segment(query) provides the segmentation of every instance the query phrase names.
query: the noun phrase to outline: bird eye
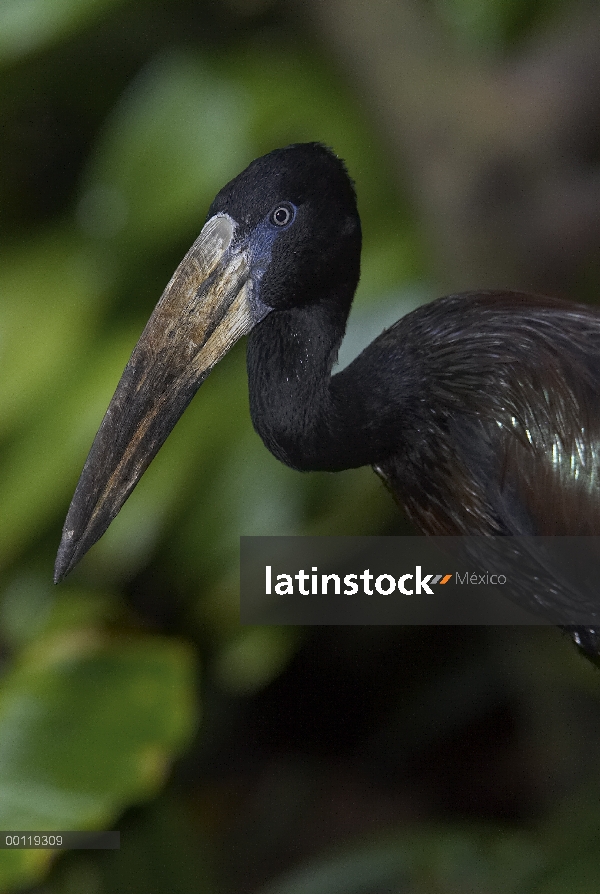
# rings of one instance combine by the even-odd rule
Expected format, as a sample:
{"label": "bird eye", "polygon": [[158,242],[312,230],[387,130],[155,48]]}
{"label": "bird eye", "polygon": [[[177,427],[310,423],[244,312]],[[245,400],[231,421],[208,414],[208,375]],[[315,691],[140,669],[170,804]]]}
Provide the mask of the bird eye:
{"label": "bird eye", "polygon": [[284,227],[293,221],[295,214],[295,209],[290,203],[285,203],[278,206],[271,212],[270,217],[271,223],[278,227]]}

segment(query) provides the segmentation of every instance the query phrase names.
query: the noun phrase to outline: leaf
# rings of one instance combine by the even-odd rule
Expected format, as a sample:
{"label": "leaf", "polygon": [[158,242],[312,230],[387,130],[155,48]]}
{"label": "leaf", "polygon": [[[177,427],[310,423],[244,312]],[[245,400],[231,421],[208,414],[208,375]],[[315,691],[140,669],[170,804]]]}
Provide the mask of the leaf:
{"label": "leaf", "polygon": [[0,381],[0,435],[4,435],[36,409],[36,405],[45,400],[56,381],[68,374],[76,358],[82,358],[82,347],[91,338],[104,298],[102,278],[97,266],[72,232],[58,228],[32,239],[23,247],[4,249],[0,258],[0,365],[3,371]]}
{"label": "leaf", "polygon": [[27,54],[72,32],[98,17],[107,9],[116,5],[123,0],[1,0],[0,5],[0,61],[11,62]]}
{"label": "leaf", "polygon": [[[151,637],[113,639],[91,627],[71,630],[36,641],[23,655],[17,667],[5,679],[0,696],[0,828],[4,830],[68,830],[109,828],[126,805],[149,797],[161,786],[173,755],[189,741],[195,724],[193,664],[189,650],[183,644]],[[45,867],[34,851],[21,852],[17,861],[10,851],[0,850],[0,886],[16,880],[15,871],[21,872],[21,881],[32,881]]]}
{"label": "leaf", "polygon": [[296,650],[297,631],[278,627],[253,627],[241,629],[236,636],[226,643],[214,662],[214,675],[224,689],[230,693],[237,695],[247,695],[263,688],[278,676]]}
{"label": "leaf", "polygon": [[199,232],[209,205],[219,189],[251,160],[247,134],[248,110],[245,91],[225,78],[218,77],[200,58],[181,52],[168,52],[155,59],[132,82],[109,118],[89,166],[79,204],[79,219],[86,232],[98,238],[118,238],[117,246],[132,250],[170,244],[189,231]]}
{"label": "leaf", "polygon": [[308,864],[264,889],[259,894],[390,894],[470,894],[517,894],[527,889],[520,887],[543,862],[542,854],[524,836],[504,831],[468,830],[447,827],[399,833],[396,839],[356,848],[352,851]]}
{"label": "leaf", "polygon": [[6,566],[31,538],[38,536],[63,501],[66,509],[84,459],[135,338],[135,334],[125,331],[118,337],[89,348],[85,368],[79,367],[79,378],[71,377],[67,385],[60,381],[51,383],[53,387],[29,424],[5,449],[0,457],[0,479],[2,483],[2,512],[0,516],[0,567]]}

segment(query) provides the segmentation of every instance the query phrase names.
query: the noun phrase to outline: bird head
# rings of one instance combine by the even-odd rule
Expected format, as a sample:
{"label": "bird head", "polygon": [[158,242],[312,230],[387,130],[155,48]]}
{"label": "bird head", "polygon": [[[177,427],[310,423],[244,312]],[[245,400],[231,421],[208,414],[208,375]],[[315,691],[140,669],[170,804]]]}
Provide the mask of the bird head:
{"label": "bird head", "polygon": [[63,578],[108,527],[210,371],[239,338],[258,326],[269,314],[323,299],[340,284],[348,305],[358,280],[361,234],[354,190],[342,161],[321,144],[313,143],[288,146],[258,159],[222,189],[215,198],[202,231],[178,267],[153,312],[127,364],[86,461],[67,516],[55,566],[55,582]]}
{"label": "bird head", "polygon": [[254,161],[239,175],[219,192],[210,208],[208,220],[222,214],[232,221],[235,232],[232,249],[245,255],[255,293],[266,308],[285,309],[317,300],[341,282],[351,283],[353,292],[359,277],[361,233],[354,189],[343,162],[320,143],[292,145],[272,152]]}

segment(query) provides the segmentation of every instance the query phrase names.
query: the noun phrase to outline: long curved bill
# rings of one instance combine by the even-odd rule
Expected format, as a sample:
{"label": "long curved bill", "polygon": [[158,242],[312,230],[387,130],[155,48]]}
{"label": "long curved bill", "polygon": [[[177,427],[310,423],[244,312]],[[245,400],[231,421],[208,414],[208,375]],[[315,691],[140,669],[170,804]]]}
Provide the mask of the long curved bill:
{"label": "long curved bill", "polygon": [[232,244],[236,225],[227,214],[218,214],[208,220],[200,235],[175,272],[150,318],[129,360],[89,453],[68,512],[56,561],[54,580],[59,582],[102,535],[115,517],[209,372],[239,338],[250,331],[269,311],[254,297],[247,250]]}

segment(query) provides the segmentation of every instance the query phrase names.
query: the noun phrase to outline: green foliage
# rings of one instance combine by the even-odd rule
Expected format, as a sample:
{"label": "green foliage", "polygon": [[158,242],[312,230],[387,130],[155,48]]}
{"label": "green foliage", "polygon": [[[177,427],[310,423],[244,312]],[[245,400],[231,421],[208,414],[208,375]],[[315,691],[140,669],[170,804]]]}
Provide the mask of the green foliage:
{"label": "green foliage", "polygon": [[50,0],[3,0],[0,4],[0,61],[9,62],[63,37],[92,21],[102,13],[123,0]]}
{"label": "green foliage", "polygon": [[[48,830],[108,828],[127,803],[150,797],[163,784],[173,751],[189,741],[196,709],[194,705],[193,659],[188,648],[175,641],[139,635],[113,635],[98,623],[109,614],[111,602],[65,588],[53,605],[38,583],[37,606],[42,619],[3,682],[0,699],[0,823],[1,829]],[[0,850],[0,886],[34,879],[48,862],[51,852]],[[11,611],[7,604],[11,599],[13,623],[6,626],[16,641],[24,632],[14,623],[16,597],[31,602],[34,580],[8,591],[3,604],[3,621]]]}
{"label": "green foliage", "polygon": [[226,77],[221,77],[198,54],[170,51],[153,60],[131,83],[106,124],[89,166],[80,202],[79,221],[92,236],[117,239],[122,250],[134,254],[168,244],[179,234],[199,227],[212,199],[221,186],[247,163],[249,111],[245,91]]}
{"label": "green foliage", "polygon": [[523,884],[541,864],[542,857],[536,846],[507,831],[496,833],[463,829],[449,830],[441,829],[398,835],[396,839],[357,848],[351,852],[309,866],[266,888],[261,894],[375,894],[393,891],[397,894],[505,894],[514,894],[528,890]]}
{"label": "green foliage", "polygon": [[435,0],[435,5],[439,15],[447,23],[462,45],[477,53],[503,50],[513,44],[523,41],[535,28],[545,24],[565,5],[566,0]]}

